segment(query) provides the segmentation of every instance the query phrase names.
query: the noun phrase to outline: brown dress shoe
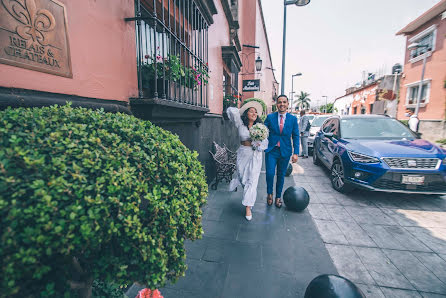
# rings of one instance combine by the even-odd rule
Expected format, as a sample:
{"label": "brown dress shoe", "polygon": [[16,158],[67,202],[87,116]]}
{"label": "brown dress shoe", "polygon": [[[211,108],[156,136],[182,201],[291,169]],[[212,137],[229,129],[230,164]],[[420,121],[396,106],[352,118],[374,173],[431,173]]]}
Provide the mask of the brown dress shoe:
{"label": "brown dress shoe", "polygon": [[268,194],[267,197],[267,205],[271,206],[273,203],[273,198],[272,194]]}

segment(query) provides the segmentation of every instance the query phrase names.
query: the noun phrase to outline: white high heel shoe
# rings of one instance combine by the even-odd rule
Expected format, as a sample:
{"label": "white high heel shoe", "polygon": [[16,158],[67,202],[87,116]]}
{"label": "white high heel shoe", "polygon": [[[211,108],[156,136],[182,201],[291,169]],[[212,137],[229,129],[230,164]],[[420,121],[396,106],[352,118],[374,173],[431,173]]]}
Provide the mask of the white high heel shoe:
{"label": "white high heel shoe", "polygon": [[[245,215],[245,217],[248,221],[252,220],[252,214],[249,216]],[[251,211],[252,210],[252,206],[250,206]]]}

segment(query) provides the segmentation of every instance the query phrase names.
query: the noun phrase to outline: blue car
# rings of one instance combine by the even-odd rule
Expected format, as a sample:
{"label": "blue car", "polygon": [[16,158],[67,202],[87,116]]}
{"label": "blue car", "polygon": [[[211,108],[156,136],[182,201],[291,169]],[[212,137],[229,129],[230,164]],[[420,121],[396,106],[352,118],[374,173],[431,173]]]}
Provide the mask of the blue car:
{"label": "blue car", "polygon": [[358,187],[376,191],[433,194],[446,194],[446,151],[439,147],[425,140],[419,139],[411,130],[394,118],[380,115],[359,115],[355,116],[332,116],[325,121],[315,138],[314,145],[313,164],[322,164],[330,170],[331,182],[334,189],[340,192],[347,192],[353,188]]}

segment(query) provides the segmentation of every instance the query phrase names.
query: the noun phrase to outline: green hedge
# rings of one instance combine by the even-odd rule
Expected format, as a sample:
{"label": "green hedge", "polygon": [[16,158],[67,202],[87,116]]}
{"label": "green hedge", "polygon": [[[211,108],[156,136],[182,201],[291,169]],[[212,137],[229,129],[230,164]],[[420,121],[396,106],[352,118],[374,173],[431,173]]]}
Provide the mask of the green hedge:
{"label": "green hedge", "polygon": [[150,123],[125,114],[114,114],[67,106],[26,109],[8,109],[0,112],[0,228],[1,297],[19,296],[48,297],[76,297],[72,289],[79,285],[81,297],[90,289],[94,279],[123,285],[136,281],[153,288],[161,287],[169,280],[174,280],[186,272],[184,239],[200,239],[202,232],[200,207],[206,202],[207,188],[203,167],[197,159],[197,153],[187,149],[176,136]]}

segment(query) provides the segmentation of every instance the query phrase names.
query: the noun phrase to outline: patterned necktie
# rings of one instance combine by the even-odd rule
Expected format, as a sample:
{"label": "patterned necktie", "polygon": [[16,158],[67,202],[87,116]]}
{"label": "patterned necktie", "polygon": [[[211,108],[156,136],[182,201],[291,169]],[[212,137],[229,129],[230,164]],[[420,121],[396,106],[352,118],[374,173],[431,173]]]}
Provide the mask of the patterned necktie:
{"label": "patterned necktie", "polygon": [[281,119],[280,120],[280,133],[282,133],[283,129],[283,115],[280,115]]}
{"label": "patterned necktie", "polygon": [[[283,127],[283,123],[284,125],[283,120],[283,115],[280,115],[280,132],[282,135]],[[280,147],[280,139],[277,144],[278,147]]]}

